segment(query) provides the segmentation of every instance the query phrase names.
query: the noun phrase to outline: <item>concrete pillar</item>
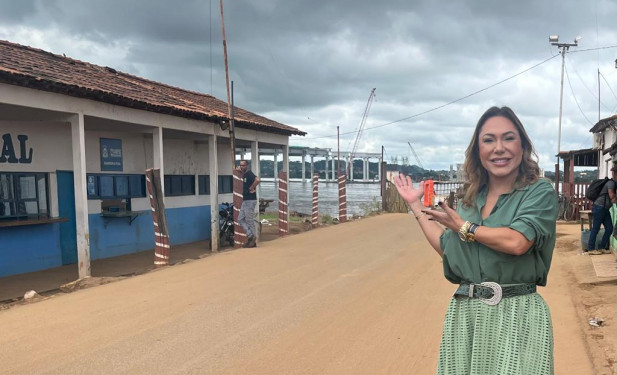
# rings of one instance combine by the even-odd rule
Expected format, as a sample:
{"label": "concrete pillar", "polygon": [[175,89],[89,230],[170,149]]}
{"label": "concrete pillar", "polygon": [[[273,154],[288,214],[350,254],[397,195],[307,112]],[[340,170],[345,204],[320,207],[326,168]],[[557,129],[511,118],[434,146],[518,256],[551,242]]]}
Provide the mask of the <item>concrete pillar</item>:
{"label": "concrete pillar", "polygon": [[75,205],[76,231],[78,268],[79,279],[91,276],[89,233],[88,210],[86,183],[86,163],[84,117],[83,112],[70,117],[72,142],[73,175],[74,183]]}
{"label": "concrete pillar", "polygon": [[328,173],[329,169],[328,168],[329,156],[327,153],[325,156],[325,176],[324,181],[328,182]]}
{"label": "concrete pillar", "polygon": [[302,175],[301,179],[302,183],[305,183],[306,181],[305,177],[306,171],[305,165],[306,151],[303,151],[302,154],[302,163],[301,167]]}
{"label": "concrete pillar", "polygon": [[310,160],[310,175],[313,176],[314,174],[314,155],[311,155],[310,158],[311,162]]}
{"label": "concrete pillar", "polygon": [[335,159],[333,155],[332,160],[332,180],[336,182],[337,176],[335,176],[336,170]]}
{"label": "concrete pillar", "polygon": [[208,153],[210,185],[210,203],[211,225],[211,252],[217,252],[220,247],[219,236],[219,216],[218,187],[218,154],[217,135],[213,135],[208,138]]}
{"label": "concrete pillar", "polygon": [[349,177],[349,181],[354,181],[353,174],[353,159],[350,154],[349,156],[348,154],[348,162],[347,162],[349,166],[349,171],[350,175]]}
{"label": "concrete pillar", "polygon": [[291,183],[289,177],[290,172],[289,169],[289,147],[288,145],[284,145],[282,150],[283,156],[283,170],[288,173],[287,174],[288,186],[287,200],[286,204],[288,208],[287,211],[286,218],[288,224],[289,222],[290,216],[289,203],[291,186],[290,188]]}
{"label": "concrete pillar", "polygon": [[367,175],[367,158],[362,158],[363,173],[362,176],[363,176],[362,179],[363,181],[367,181],[368,176]]}
{"label": "concrete pillar", "polygon": [[[160,177],[161,181],[160,185],[164,195],[164,170],[163,147],[163,135],[162,128],[157,127],[153,129],[153,169],[160,169]],[[163,200],[165,203],[165,199],[163,196]]]}
{"label": "concrete pillar", "polygon": [[275,182],[277,177],[278,179],[278,150],[275,149],[274,152],[273,156],[274,158],[274,174]]}
{"label": "concrete pillar", "polygon": [[[259,142],[254,140],[251,144],[251,170],[256,176],[260,176],[259,150]],[[259,216],[259,207],[260,191],[260,187],[258,184],[256,191],[256,197],[258,203],[255,212],[255,220],[259,221],[260,217]],[[260,237],[259,225],[257,222],[256,225],[257,232],[255,235],[258,242]]]}

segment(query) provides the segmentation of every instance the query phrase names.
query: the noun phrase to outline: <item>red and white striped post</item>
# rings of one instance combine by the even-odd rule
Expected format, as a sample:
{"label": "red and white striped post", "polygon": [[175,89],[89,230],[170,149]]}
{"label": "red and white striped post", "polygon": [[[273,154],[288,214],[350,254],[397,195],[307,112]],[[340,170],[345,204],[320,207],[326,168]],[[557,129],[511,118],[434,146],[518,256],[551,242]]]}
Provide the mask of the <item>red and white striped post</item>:
{"label": "red and white striped post", "polygon": [[154,228],[155,242],[155,251],[154,264],[156,268],[164,266],[169,264],[170,248],[168,230],[166,220],[164,203],[163,198],[163,193],[160,184],[161,182],[159,169],[147,169],[145,174],[146,178],[146,185],[150,201]]}
{"label": "red and white striped post", "polygon": [[244,184],[243,177],[243,173],[238,170],[233,170],[233,209],[234,231],[234,247],[236,248],[241,246],[247,242],[247,237],[243,227],[238,223],[238,218],[239,214],[243,201],[243,188]]}
{"label": "red and white striped post", "polygon": [[312,211],[312,218],[311,222],[313,226],[318,226],[319,224],[318,198],[318,191],[319,175],[314,173],[313,178],[313,190]]}
{"label": "red and white striped post", "polygon": [[288,233],[288,187],[287,172],[280,172],[278,176],[279,204],[279,236],[286,236]]}
{"label": "red and white striped post", "polygon": [[346,174],[339,174],[338,178],[339,196],[339,222],[342,223],[346,222],[347,218],[346,195]]}

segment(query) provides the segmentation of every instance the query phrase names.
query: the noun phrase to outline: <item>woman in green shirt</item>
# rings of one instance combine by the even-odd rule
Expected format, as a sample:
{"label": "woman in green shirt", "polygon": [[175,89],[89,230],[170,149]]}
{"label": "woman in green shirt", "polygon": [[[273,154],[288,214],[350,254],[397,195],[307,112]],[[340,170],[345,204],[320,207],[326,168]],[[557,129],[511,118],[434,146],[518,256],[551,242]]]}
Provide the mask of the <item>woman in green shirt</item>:
{"label": "woman in green shirt", "polygon": [[450,302],[445,318],[437,374],[553,374],[553,339],[550,312],[544,300],[536,291],[536,286],[545,286],[555,243],[557,199],[554,189],[548,180],[539,178],[539,170],[533,145],[519,119],[509,107],[491,107],[480,117],[467,151],[464,169],[467,176],[465,194],[456,211],[441,203],[442,210],[429,210],[421,204],[424,181],[415,189],[409,177],[398,176],[394,182],[400,194],[407,202],[432,247],[442,256],[445,278],[459,286]]}

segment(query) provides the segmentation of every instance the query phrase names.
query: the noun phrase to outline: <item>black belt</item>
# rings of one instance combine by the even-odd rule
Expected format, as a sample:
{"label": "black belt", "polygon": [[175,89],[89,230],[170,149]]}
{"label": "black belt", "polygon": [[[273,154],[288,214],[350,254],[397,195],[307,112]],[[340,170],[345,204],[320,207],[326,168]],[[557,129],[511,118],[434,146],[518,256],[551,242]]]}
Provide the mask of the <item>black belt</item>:
{"label": "black belt", "polygon": [[502,298],[506,298],[534,293],[536,292],[536,285],[531,283],[527,284],[519,284],[503,286],[493,282],[486,282],[479,284],[461,284],[454,294],[464,296],[471,298],[477,298],[481,301],[489,305],[495,305],[499,303]]}

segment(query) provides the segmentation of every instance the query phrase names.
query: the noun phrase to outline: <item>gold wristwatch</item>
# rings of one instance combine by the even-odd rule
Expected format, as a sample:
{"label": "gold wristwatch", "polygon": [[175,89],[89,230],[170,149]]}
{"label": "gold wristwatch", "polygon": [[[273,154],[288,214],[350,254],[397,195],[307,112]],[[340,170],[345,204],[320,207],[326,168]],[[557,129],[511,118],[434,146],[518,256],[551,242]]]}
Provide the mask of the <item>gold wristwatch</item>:
{"label": "gold wristwatch", "polygon": [[475,232],[479,226],[480,225],[466,221],[461,227],[458,232],[458,235],[461,241],[466,242],[475,242]]}
{"label": "gold wristwatch", "polygon": [[479,226],[478,224],[472,223],[467,231],[466,238],[467,236],[467,242],[475,242],[475,233],[477,229]]}
{"label": "gold wristwatch", "polygon": [[458,231],[458,235],[461,241],[466,242],[468,242],[467,235],[469,229],[471,225],[471,222],[467,221],[465,221],[465,222],[460,228]]}

